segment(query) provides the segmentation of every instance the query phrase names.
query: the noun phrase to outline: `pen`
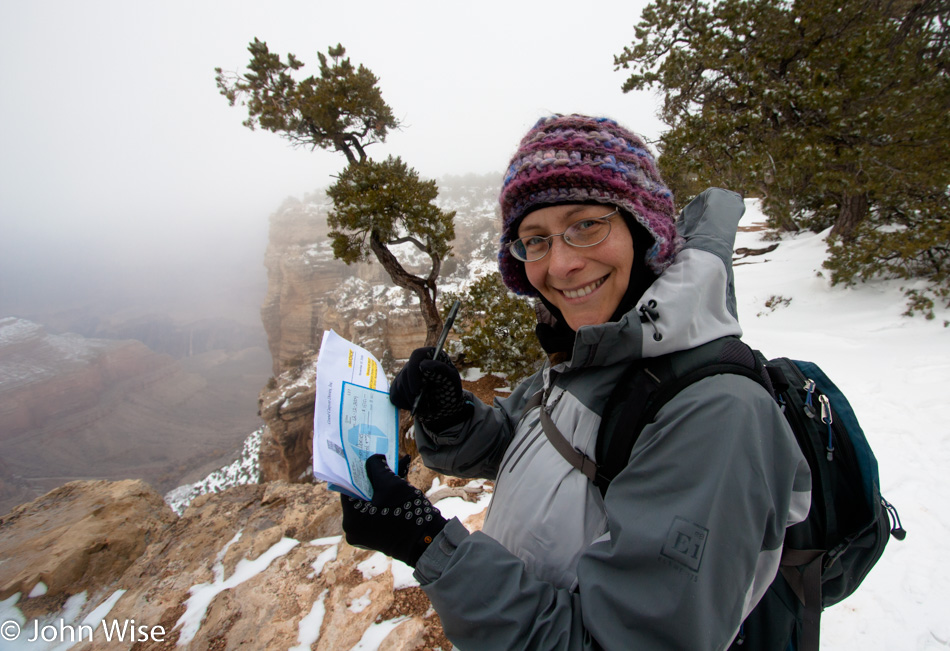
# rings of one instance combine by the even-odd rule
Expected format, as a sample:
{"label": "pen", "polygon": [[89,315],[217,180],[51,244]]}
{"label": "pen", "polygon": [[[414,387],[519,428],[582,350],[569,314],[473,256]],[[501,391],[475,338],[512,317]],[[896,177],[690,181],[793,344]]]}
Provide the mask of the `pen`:
{"label": "pen", "polygon": [[[432,359],[437,359],[439,355],[442,351],[448,334],[453,325],[460,306],[460,301],[456,300],[449,311],[441,333],[436,346]],[[416,397],[409,415],[414,416],[421,400],[422,390]]]}

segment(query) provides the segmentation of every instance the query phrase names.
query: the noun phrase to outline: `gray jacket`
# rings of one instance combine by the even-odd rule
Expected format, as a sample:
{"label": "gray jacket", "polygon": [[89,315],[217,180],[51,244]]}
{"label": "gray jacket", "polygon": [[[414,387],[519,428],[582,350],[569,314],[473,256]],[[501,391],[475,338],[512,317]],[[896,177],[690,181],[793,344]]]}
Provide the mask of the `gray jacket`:
{"label": "gray jacket", "polygon": [[693,384],[667,403],[640,435],[626,468],[613,480],[604,500],[597,488],[560,456],[543,434],[536,409],[525,411],[526,402],[539,388],[545,390],[545,407],[570,444],[593,458],[600,416],[616,381],[631,361],[693,347],[726,335],[741,335],[736,312],[731,260],[737,223],[745,208],[739,195],[714,188],[700,195],[681,214],[676,225],[687,241],[683,250],[640,300],[655,301],[659,319],[642,325],[635,309],[616,322],[579,328],[571,360],[544,368],[491,408],[476,399],[474,417],[452,430],[436,433],[417,427],[415,436],[426,465],[447,474],[495,479],[495,492],[482,532],[469,534],[457,520],[451,521],[419,560],[415,575],[440,615],[446,635],[463,651],[510,649],[722,649],[729,645],[741,624],[776,575],[785,529],[805,518],[810,500],[810,474],[789,427],[772,398],[752,379],[731,375],[714,376]]}

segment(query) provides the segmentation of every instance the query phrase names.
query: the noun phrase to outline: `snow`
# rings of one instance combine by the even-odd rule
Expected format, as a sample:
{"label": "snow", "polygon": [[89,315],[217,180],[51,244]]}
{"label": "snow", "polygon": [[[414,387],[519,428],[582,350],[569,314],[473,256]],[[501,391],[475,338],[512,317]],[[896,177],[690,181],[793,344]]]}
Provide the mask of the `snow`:
{"label": "snow", "polygon": [[[488,490],[480,495],[477,501],[473,502],[469,502],[459,497],[447,497],[439,501],[436,505],[443,516],[447,519],[455,517],[464,522],[466,518],[479,513],[486,509],[491,498],[492,491]],[[485,482],[475,482],[482,485]]]}
{"label": "snow", "polygon": [[325,599],[329,591],[325,589],[314,603],[309,613],[300,620],[298,627],[298,645],[290,648],[288,651],[310,651],[312,644],[318,640],[320,631],[325,614]]}
{"label": "snow", "polygon": [[367,587],[363,595],[351,601],[348,607],[349,611],[355,614],[361,613],[372,604],[371,595],[372,591],[371,587]]}
{"label": "snow", "polygon": [[[882,495],[897,507],[908,537],[903,541],[891,539],[880,561],[854,595],[823,612],[821,631],[822,649],[933,649],[950,647],[950,570],[942,555],[950,533],[950,479],[945,470],[950,464],[950,429],[947,425],[945,388],[950,382],[950,310],[940,308],[936,320],[903,317],[904,299],[899,281],[871,281],[854,288],[832,287],[821,271],[826,234],[805,233],[783,239],[778,249],[765,255],[746,258],[735,268],[736,288],[744,340],[770,357],[784,356],[817,362],[847,396],[879,462]],[[760,232],[739,232],[736,247],[765,248]],[[741,227],[764,221],[756,201],[750,201]],[[772,295],[792,300],[771,310],[764,305]]]}
{"label": "snow", "polygon": [[166,494],[164,498],[167,503],[177,515],[181,516],[192,500],[201,495],[209,493],[216,493],[233,486],[257,483],[260,477],[259,458],[260,443],[263,427],[249,434],[243,445],[240,457],[229,465],[211,473],[201,481],[177,487]]}
{"label": "snow", "polygon": [[375,623],[369,626],[359,641],[350,651],[374,651],[378,650],[381,644],[390,633],[402,623],[408,619],[407,617],[401,617],[390,620],[387,620]]}
{"label": "snow", "polygon": [[218,553],[213,569],[214,580],[210,583],[204,583],[193,586],[189,589],[190,596],[185,602],[186,609],[176,624],[173,630],[181,629],[177,644],[180,647],[188,645],[194,638],[200,628],[208,608],[217,595],[241,584],[266,570],[273,560],[287,554],[292,549],[298,545],[299,541],[289,538],[283,538],[253,560],[243,559],[238,562],[231,576],[225,579],[224,574],[223,560],[229,548],[240,539],[242,532],[238,532]]}
{"label": "snow", "polygon": [[111,611],[114,606],[118,601],[127,591],[123,589],[118,589],[111,596],[98,606],[83,619],[82,624],[95,627],[99,625]]}
{"label": "snow", "polygon": [[32,322],[14,317],[5,317],[0,319],[0,347],[12,346],[44,335],[45,333],[42,326]]}
{"label": "snow", "polygon": [[11,390],[48,379],[85,365],[108,350],[116,348],[126,344],[110,340],[86,338],[74,333],[50,334],[41,325],[15,317],[0,318],[0,350],[3,354],[3,362],[0,366],[0,389]]}
{"label": "snow", "polygon": [[389,569],[390,562],[390,558],[381,553],[377,552],[362,562],[357,565],[357,569],[362,573],[364,580],[369,580],[381,574]]}
{"label": "snow", "polygon": [[33,598],[45,595],[48,589],[46,585],[40,580],[29,593],[28,598]]}
{"label": "snow", "polygon": [[[33,622],[28,622],[20,610],[16,605],[20,597],[20,593],[16,593],[7,599],[0,601],[0,619],[3,635],[0,639],[0,648],[4,651],[65,651],[73,646],[68,637],[64,635],[65,642],[61,642],[58,636],[48,641],[42,637],[31,642],[30,637],[33,633]],[[67,598],[60,612],[41,618],[36,622],[37,630],[42,630],[46,627],[55,627],[57,631],[61,625],[73,626],[78,623],[80,614],[87,602],[87,592],[83,591]],[[92,621],[92,615],[103,610],[104,605],[99,607],[82,621],[82,625],[95,626],[99,621]]]}
{"label": "snow", "polygon": [[338,553],[338,546],[343,537],[335,536],[311,541],[310,546],[330,546],[320,553],[317,558],[311,565],[314,571],[313,577],[319,576],[327,563],[336,560]]}
{"label": "snow", "polygon": [[393,579],[394,590],[398,590],[413,587],[420,586],[413,576],[414,568],[400,561],[392,559],[391,572]]}

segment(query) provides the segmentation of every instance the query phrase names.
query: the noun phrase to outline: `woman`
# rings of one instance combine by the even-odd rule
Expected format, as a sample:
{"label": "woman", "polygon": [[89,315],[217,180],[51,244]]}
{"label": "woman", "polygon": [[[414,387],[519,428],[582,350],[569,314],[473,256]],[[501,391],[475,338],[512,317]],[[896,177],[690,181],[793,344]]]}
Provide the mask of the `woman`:
{"label": "woman", "polygon": [[605,496],[542,436],[539,412],[544,408],[572,448],[593,459],[601,413],[619,377],[633,361],[691,348],[722,337],[740,335],[732,284],[731,251],[742,202],[736,194],[711,189],[691,203],[675,226],[672,198],[642,140],[610,119],[558,115],[543,119],[525,136],[509,167],[500,197],[503,225],[499,266],[504,283],[515,293],[537,297],[545,309],[536,333],[550,358],[543,368],[491,408],[462,391],[458,374],[447,359],[431,360],[432,349],[417,350],[392,384],[391,399],[399,408],[408,409],[421,391],[415,434],[425,465],[448,474],[495,479],[495,492],[482,531],[470,534],[457,520],[445,522],[424,498],[373,456],[366,464],[376,490],[372,504],[344,499],[344,526],[348,542],[380,550],[409,563],[440,616],[447,636],[462,649],[725,649],[775,576],[785,528],[805,518],[809,501],[809,470],[774,399],[754,380],[731,374],[703,379],[678,393],[643,430],[624,470],[612,481]]}

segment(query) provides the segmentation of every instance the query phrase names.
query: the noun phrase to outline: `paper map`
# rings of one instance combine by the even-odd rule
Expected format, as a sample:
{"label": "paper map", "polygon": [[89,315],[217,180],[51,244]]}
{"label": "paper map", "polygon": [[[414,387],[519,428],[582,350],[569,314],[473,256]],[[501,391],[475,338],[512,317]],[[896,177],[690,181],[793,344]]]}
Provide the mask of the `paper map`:
{"label": "paper map", "polygon": [[314,419],[313,470],[315,477],[327,481],[332,488],[366,500],[372,498],[372,489],[365,472],[365,459],[375,454],[386,454],[388,465],[395,470],[398,457],[398,410],[389,401],[388,382],[377,360],[366,350],[344,339],[331,330],[324,333],[317,362],[316,403]]}

